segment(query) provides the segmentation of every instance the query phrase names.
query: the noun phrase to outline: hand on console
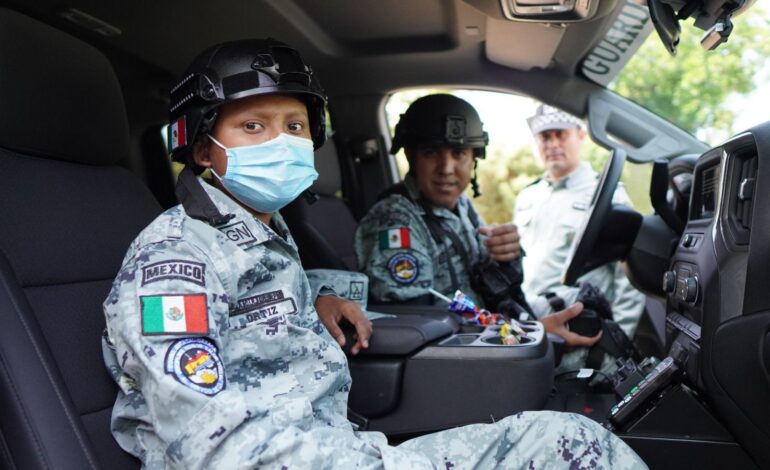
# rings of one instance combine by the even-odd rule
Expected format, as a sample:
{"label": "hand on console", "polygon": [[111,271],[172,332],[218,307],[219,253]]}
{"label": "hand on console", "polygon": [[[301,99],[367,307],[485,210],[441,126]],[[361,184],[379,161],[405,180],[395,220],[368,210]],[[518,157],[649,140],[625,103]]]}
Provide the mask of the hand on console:
{"label": "hand on console", "polygon": [[356,342],[351,348],[350,353],[356,355],[363,348],[368,348],[369,344],[368,341],[371,336],[373,328],[372,323],[365,316],[358,303],[340,298],[332,295],[324,295],[317,298],[315,303],[315,307],[318,314],[319,318],[331,335],[338,342],[340,346],[344,346],[346,341],[345,336],[338,324],[344,319],[348,321],[355,327],[356,333]]}

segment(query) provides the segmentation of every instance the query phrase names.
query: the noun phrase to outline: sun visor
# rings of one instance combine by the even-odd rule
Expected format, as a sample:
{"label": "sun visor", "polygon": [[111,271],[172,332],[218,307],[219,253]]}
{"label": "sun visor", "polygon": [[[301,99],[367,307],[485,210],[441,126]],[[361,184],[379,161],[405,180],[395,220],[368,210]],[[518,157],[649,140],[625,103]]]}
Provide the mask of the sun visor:
{"label": "sun visor", "polygon": [[[548,67],[561,41],[565,28],[535,23],[514,22],[505,20],[498,20],[487,17],[485,49],[487,58],[494,63],[504,66],[521,70],[527,70],[538,67],[543,68]],[[527,47],[518,47],[525,44]]]}

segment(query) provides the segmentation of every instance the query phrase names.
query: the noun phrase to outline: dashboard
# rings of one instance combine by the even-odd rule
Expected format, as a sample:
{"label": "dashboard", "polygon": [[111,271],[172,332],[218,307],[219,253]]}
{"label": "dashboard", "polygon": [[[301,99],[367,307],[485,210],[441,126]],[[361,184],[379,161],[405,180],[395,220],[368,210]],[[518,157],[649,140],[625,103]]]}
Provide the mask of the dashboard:
{"label": "dashboard", "polygon": [[682,368],[687,381],[716,413],[741,444],[761,466],[770,465],[770,404],[770,366],[770,123],[765,123],[737,136],[699,156],[695,161],[691,179],[681,176],[685,171],[671,176],[671,187],[674,192],[690,190],[686,224],[663,278],[663,290],[666,296],[667,352]]}

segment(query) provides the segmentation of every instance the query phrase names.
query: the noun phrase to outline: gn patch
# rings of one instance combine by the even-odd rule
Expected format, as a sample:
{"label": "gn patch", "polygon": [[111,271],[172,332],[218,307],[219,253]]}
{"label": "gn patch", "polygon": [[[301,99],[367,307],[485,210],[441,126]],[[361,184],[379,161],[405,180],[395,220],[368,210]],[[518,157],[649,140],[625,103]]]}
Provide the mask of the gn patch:
{"label": "gn patch", "polygon": [[293,297],[286,297],[282,289],[259,294],[239,300],[235,308],[230,314],[229,323],[230,327],[236,329],[242,328],[252,323],[275,325],[284,324],[286,316],[297,313],[297,306]]}
{"label": "gn patch", "polygon": [[225,388],[225,378],[223,362],[219,356],[217,348],[211,341],[205,338],[186,338],[174,342],[167,351],[165,359],[164,371],[184,386],[205,395],[214,396]]}
{"label": "gn patch", "polygon": [[205,286],[205,265],[202,263],[184,260],[167,260],[153,263],[142,267],[142,278],[141,285],[144,286],[151,283],[163,280],[181,280],[188,281],[201,286]]}
{"label": "gn patch", "polygon": [[230,240],[240,246],[252,243],[257,240],[244,221],[238,221],[238,222],[218,228]]}
{"label": "gn patch", "polygon": [[419,273],[419,269],[418,260],[412,255],[408,253],[398,253],[389,259],[387,266],[388,271],[393,280],[401,284],[411,284],[416,280]]}

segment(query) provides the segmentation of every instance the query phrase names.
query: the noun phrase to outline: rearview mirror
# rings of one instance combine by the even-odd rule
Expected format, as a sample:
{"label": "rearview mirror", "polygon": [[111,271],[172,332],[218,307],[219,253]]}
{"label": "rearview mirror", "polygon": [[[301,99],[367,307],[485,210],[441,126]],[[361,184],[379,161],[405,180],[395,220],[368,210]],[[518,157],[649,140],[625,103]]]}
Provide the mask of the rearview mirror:
{"label": "rearview mirror", "polygon": [[511,20],[523,20],[543,22],[574,22],[587,20],[595,15],[599,2],[596,0],[500,0],[505,17]]}

